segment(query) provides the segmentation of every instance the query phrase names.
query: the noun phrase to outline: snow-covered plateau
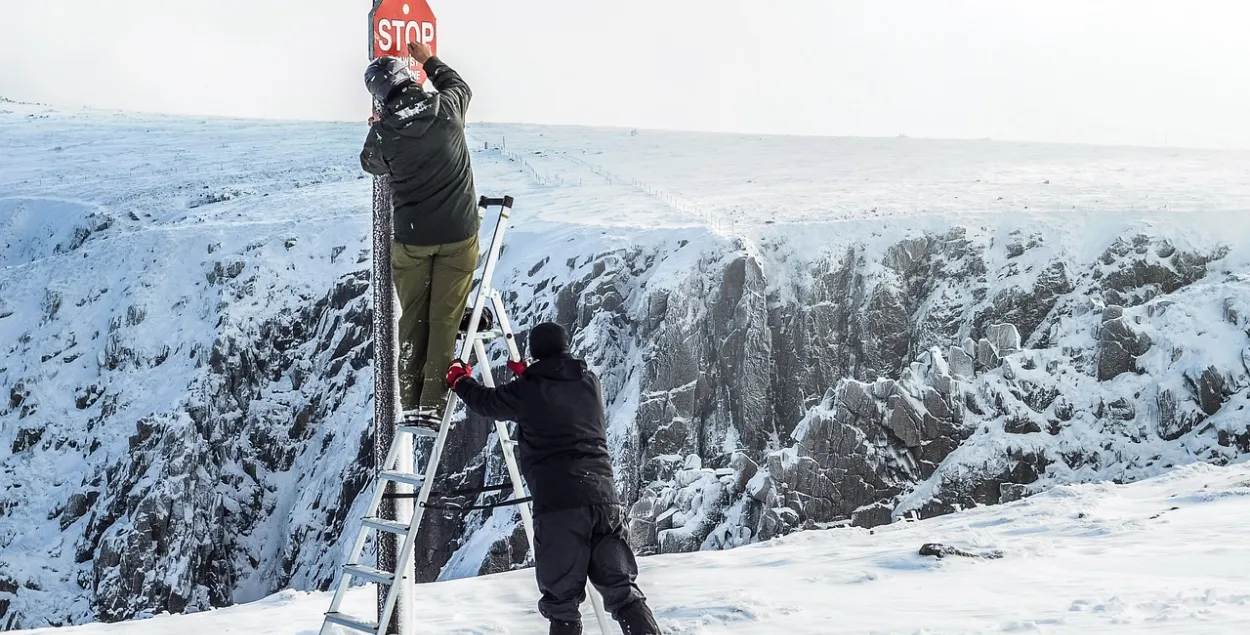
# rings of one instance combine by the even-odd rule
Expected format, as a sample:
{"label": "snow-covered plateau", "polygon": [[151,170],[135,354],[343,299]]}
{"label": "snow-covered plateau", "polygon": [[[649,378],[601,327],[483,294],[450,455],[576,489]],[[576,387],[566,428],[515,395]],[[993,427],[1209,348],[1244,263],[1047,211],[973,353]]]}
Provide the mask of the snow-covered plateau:
{"label": "snow-covered plateau", "polygon": [[[632,539],[642,559],[660,619],[675,632],[1091,632],[1125,623],[1134,632],[1243,632],[1250,612],[1244,563],[1245,467],[1230,467],[1250,445],[1250,153],[971,141],[773,137],[510,125],[473,125],[470,134],[479,192],[518,199],[496,281],[519,328],[552,319],[572,329],[575,348],[603,378],[619,492],[630,502]],[[371,182],[357,165],[365,125],[267,122],[67,110],[0,102],[0,630],[104,622],[259,602],[195,617],[166,617],[83,632],[225,632],[296,633],[313,630],[363,512],[372,469]],[[526,546],[513,507],[485,512],[428,514],[417,554],[419,587],[443,633],[525,632],[536,618],[530,572],[463,580],[524,566]],[[443,485],[477,485],[504,480],[491,427],[469,417],[452,431]],[[1000,559],[925,559],[918,540],[1002,551]]]}
{"label": "snow-covered plateau", "polygon": [[[734,550],[660,555],[640,559],[640,581],[666,635],[933,635],[1013,633],[1060,635],[1240,635],[1250,629],[1250,545],[1243,532],[1250,520],[1250,464],[1242,461],[1224,468],[1196,462],[1134,485],[1090,484],[1056,487],[1029,499],[913,522],[900,522],[872,529],[852,527],[798,533]],[[536,611],[533,574],[526,570],[419,586],[415,601],[419,634],[475,635],[546,634],[546,623]],[[285,590],[253,603],[188,615],[159,615],[145,621],[26,631],[30,635],[316,635],[331,594]],[[372,587],[350,590],[344,609],[365,616],[376,605]],[[583,608],[586,634],[599,635],[588,603]]]}

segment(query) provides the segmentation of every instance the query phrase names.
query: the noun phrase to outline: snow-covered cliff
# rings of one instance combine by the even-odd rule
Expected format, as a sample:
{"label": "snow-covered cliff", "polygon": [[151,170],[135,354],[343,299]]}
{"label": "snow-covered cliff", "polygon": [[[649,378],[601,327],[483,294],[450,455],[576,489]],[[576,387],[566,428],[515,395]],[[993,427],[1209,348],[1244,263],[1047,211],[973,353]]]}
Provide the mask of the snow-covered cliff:
{"label": "snow-covered cliff", "polygon": [[[1054,484],[1101,479],[1133,480],[1194,460],[1221,462],[1250,450],[1250,353],[1249,156],[1230,153],[899,140],[818,140],[481,125],[472,131],[480,189],[519,199],[499,284],[520,327],[550,318],[573,328],[576,347],[604,378],[620,492],[630,501],[634,546],[642,553],[719,549],[843,522],[868,526],[1017,498]],[[0,629],[116,619],[254,600],[281,588],[326,588],[357,525],[372,465],[368,183],[355,164],[363,126],[266,123],[71,112],[7,103],[0,114],[0,397]],[[417,573],[426,580],[508,569],[522,561],[524,546],[509,508],[491,514],[433,515]],[[469,420],[454,429],[446,478],[465,485],[499,479],[502,471],[487,428]]]}

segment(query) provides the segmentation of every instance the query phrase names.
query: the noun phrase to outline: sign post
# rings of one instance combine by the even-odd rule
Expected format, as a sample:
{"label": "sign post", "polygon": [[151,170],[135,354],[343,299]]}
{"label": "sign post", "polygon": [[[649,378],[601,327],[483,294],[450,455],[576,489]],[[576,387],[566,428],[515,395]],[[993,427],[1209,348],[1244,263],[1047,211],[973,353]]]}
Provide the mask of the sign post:
{"label": "sign post", "polygon": [[[372,287],[374,306],[374,470],[381,470],[393,441],[401,407],[398,393],[397,356],[398,347],[396,306],[391,267],[391,254],[393,217],[391,184],[388,176],[374,177],[372,209],[373,244]],[[425,0],[373,0],[370,15],[369,60],[384,55],[407,57],[407,42],[419,40],[435,48],[436,18]],[[380,632],[395,635],[407,635],[412,632],[413,619],[410,614],[415,566],[415,557],[413,571],[396,572],[396,583],[401,585],[398,601],[390,621]],[[387,495],[378,511],[380,518],[409,522],[413,515],[411,486],[397,486],[387,480]],[[377,569],[395,571],[397,537],[389,532],[379,532],[377,548]],[[402,435],[400,442],[408,446],[398,448],[400,464],[396,468],[411,473],[413,456],[409,435]],[[385,585],[378,585],[378,620],[384,610],[387,591]],[[425,73],[413,60],[413,65],[420,83],[426,82]],[[379,114],[383,104],[374,102],[374,115]]]}

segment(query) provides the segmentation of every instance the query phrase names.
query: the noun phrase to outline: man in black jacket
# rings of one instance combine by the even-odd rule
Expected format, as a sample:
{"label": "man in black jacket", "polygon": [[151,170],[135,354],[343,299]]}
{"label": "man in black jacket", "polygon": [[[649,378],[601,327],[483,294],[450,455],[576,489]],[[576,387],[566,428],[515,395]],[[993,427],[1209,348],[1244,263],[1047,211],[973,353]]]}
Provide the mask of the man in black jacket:
{"label": "man in black jacket", "polygon": [[402,410],[420,410],[419,416],[408,421],[436,435],[447,396],[442,374],[453,358],[457,330],[461,323],[478,258],[478,207],[464,127],[471,91],[463,79],[421,43],[411,42],[408,52],[422,65],[438,93],[426,93],[409,67],[409,59],[387,56],[374,59],[365,72],[365,84],[381,109],[370,121],[370,130],[360,157],[362,168],[372,174],[391,178],[394,227],[391,264],[400,309],[399,332],[399,376]]}
{"label": "man in black jacket", "polygon": [[635,580],[639,569],[628,542],[626,513],[617,496],[606,440],[604,407],[599,381],[583,360],[570,356],[567,331],[554,323],[536,325],[529,335],[529,352],[536,361],[526,369],[522,363],[508,363],[518,378],[491,390],[471,378],[471,369],[457,359],[448,371],[446,380],[472,412],[490,418],[517,422],[518,462],[533,499],[536,577],[541,594],[539,612],[551,621],[550,635],[581,635],[580,604],[584,601],[587,577],[604,597],[604,603],[626,635],[657,635],[661,632]]}

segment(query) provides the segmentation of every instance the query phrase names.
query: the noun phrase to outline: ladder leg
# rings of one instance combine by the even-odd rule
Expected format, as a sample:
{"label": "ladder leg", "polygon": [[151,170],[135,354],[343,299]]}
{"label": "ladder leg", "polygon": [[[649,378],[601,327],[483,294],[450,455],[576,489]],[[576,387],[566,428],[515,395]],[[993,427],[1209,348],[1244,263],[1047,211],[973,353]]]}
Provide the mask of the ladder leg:
{"label": "ladder leg", "polygon": [[602,598],[593,586],[588,584],[587,590],[593,605],[602,635],[611,635],[612,632],[609,625]]}
{"label": "ladder leg", "polygon": [[513,329],[510,321],[506,313],[502,298],[498,291],[492,289],[490,296],[495,313],[500,324],[500,328],[503,333],[508,350],[508,356],[511,361],[521,361],[521,356]]}
{"label": "ladder leg", "polygon": [[475,295],[473,311],[470,318],[471,322],[470,332],[463,345],[458,358],[464,362],[468,362],[472,343],[476,341],[476,327],[486,303],[490,298],[492,291],[492,281],[494,272],[503,243],[503,239],[511,211],[510,207],[511,201],[509,200],[501,207],[501,214],[493,233],[482,277]]}
{"label": "ladder leg", "polygon": [[[395,579],[392,588],[397,590],[398,600],[394,610],[398,617],[399,635],[411,635],[415,621],[410,613],[415,590],[415,571],[412,564],[406,564],[407,560],[401,559],[397,554],[396,558]],[[409,497],[413,492],[412,486],[406,483],[398,482],[394,484],[394,491],[398,497],[394,500],[395,520],[416,527],[413,499]],[[413,437],[409,434],[399,434],[394,437],[393,445],[397,448],[396,459],[391,469],[404,472],[414,472],[414,457]]]}
{"label": "ladder leg", "polygon": [[[505,462],[513,487],[513,498],[523,498],[522,479],[512,449],[512,441],[505,422],[496,420],[495,424]],[[479,367],[482,372],[482,381],[484,386],[493,388],[495,384],[491,372],[483,343],[479,340],[474,343],[475,353],[479,361]],[[534,543],[534,537],[532,517],[529,505],[518,505],[526,534],[532,551]]]}
{"label": "ladder leg", "polygon": [[[451,418],[459,399],[454,392],[449,395],[438,434],[436,438],[425,469],[423,482],[413,509],[408,532],[396,557],[396,577],[410,580],[414,575],[414,565],[413,554],[415,549],[416,539],[435,480],[449,431]],[[386,624],[400,597],[410,602],[412,598],[402,594],[401,588],[405,586],[403,579],[391,585],[383,614],[379,616],[379,624]],[[473,338],[475,330],[471,325],[468,337]]]}
{"label": "ladder leg", "polygon": [[[346,592],[350,585],[350,577],[342,571],[328,612],[335,613],[339,611]],[[380,479],[374,482],[374,489],[365,515],[374,515],[379,508],[386,489],[386,483]],[[367,541],[368,532],[362,528],[358,533],[348,558],[347,563],[358,563],[364,547]],[[394,468],[400,449],[400,444],[393,442],[383,462],[381,470],[389,470]],[[321,635],[327,635],[327,628],[331,625],[326,621],[322,626]]]}

